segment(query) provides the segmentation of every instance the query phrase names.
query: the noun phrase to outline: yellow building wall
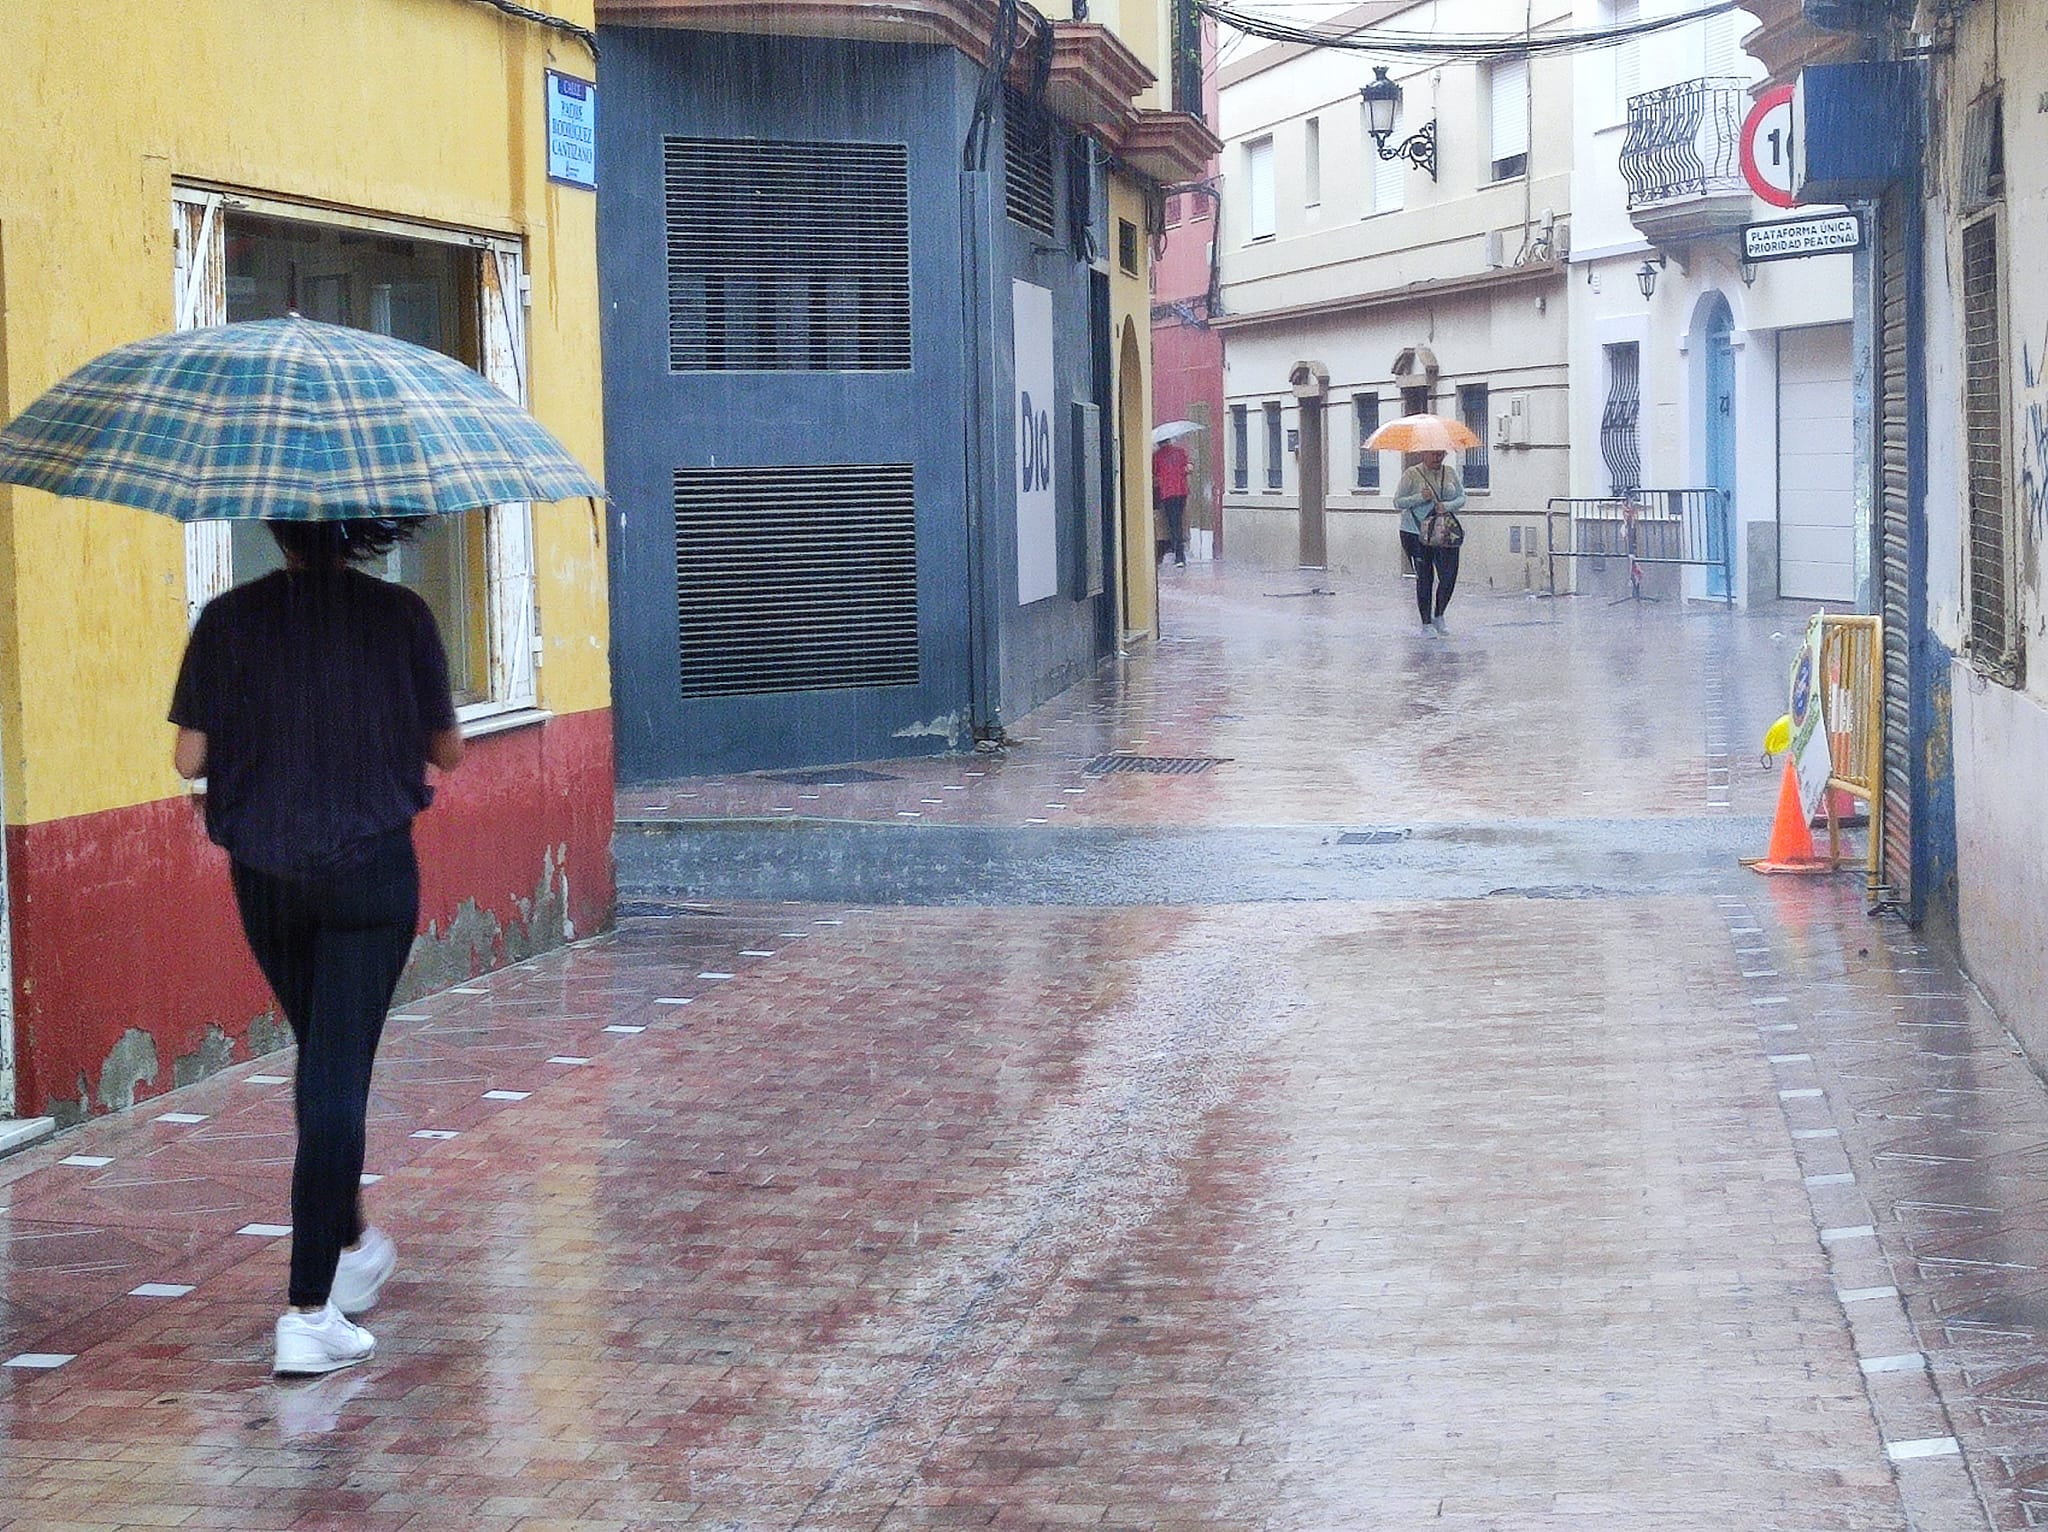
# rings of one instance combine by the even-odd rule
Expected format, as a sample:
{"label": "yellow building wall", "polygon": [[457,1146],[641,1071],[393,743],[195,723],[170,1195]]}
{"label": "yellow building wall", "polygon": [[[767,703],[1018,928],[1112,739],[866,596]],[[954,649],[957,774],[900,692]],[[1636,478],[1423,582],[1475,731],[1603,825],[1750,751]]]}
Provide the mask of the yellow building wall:
{"label": "yellow building wall", "polygon": [[[1143,183],[1119,173],[1109,178],[1110,244],[1115,249],[1118,220],[1130,220],[1141,232],[1139,271],[1133,276],[1112,259],[1111,297],[1113,370],[1118,379],[1119,422],[1135,418],[1137,430],[1123,433],[1125,450],[1119,478],[1122,494],[1120,552],[1124,562],[1125,608],[1121,617],[1126,632],[1157,632],[1157,571],[1151,503],[1150,448],[1151,399],[1150,240],[1146,238],[1147,212]],[[1127,411],[1122,362],[1125,337],[1135,334],[1140,396],[1133,411]]]}
{"label": "yellow building wall", "polygon": [[[0,108],[0,403],[9,418],[60,375],[109,347],[172,327],[171,187],[187,181],[523,238],[534,292],[528,321],[530,405],[588,466],[602,464],[594,195],[545,180],[543,69],[594,79],[594,62],[578,40],[463,0],[141,0],[3,0],[0,45],[13,85]],[[6,820],[23,825],[146,802],[176,794],[164,715],[186,631],[183,534],[173,522],[138,511],[0,489],[0,750],[5,754]],[[602,519],[582,504],[535,508],[537,598],[547,645],[538,681],[542,705],[560,714],[608,706],[608,628]],[[591,25],[591,0],[551,0],[563,19]]]}

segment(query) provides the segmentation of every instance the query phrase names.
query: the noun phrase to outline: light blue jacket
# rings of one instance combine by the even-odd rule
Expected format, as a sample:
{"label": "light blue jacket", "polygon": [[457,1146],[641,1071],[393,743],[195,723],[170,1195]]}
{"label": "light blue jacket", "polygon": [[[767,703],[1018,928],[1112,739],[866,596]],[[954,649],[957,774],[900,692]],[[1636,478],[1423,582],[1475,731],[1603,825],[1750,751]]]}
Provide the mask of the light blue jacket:
{"label": "light blue jacket", "polygon": [[1419,536],[1423,519],[1434,507],[1430,491],[1434,489],[1444,508],[1455,513],[1466,504],[1466,493],[1457,469],[1447,461],[1439,470],[1430,470],[1418,463],[1406,468],[1397,485],[1393,503],[1402,513],[1400,527],[1402,531]]}

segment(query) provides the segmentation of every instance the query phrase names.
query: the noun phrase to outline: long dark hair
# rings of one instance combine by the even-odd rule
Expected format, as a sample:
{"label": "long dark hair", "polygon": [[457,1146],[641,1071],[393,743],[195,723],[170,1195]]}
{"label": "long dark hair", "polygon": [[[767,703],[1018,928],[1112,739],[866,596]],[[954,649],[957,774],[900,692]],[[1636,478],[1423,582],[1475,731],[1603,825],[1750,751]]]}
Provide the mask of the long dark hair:
{"label": "long dark hair", "polygon": [[397,546],[414,538],[425,518],[376,517],[326,521],[271,521],[266,523],[274,540],[287,557],[309,571],[323,571],[363,564],[384,557]]}

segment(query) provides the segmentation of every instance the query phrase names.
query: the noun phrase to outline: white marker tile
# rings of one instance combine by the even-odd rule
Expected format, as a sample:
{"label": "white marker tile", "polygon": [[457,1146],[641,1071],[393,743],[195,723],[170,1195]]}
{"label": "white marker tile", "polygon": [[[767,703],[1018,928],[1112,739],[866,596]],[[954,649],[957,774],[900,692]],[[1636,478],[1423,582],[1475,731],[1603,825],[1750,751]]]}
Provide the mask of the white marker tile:
{"label": "white marker tile", "polygon": [[264,1238],[277,1238],[291,1234],[291,1226],[261,1223],[250,1223],[234,1231],[238,1234]]}
{"label": "white marker tile", "polygon": [[1779,971],[1773,968],[1766,968],[1762,969],[1744,970],[1740,973],[1742,978],[1758,978],[1778,976]]}
{"label": "white marker tile", "polygon": [[448,1140],[458,1136],[458,1132],[454,1130],[437,1130],[427,1129],[413,1132],[410,1136],[415,1139],[436,1140]]}
{"label": "white marker tile", "polygon": [[1886,1444],[1887,1457],[1892,1461],[1898,1462],[1958,1454],[1960,1450],[1958,1441],[1952,1437],[1911,1440]]}
{"label": "white marker tile", "polygon": [[567,1066],[580,1066],[589,1064],[593,1061],[589,1057],[571,1056],[554,1056],[545,1061],[549,1064]]}
{"label": "white marker tile", "polygon": [[1819,1234],[1820,1242],[1824,1245],[1863,1239],[1874,1239],[1876,1232],[1874,1226],[1850,1226],[1822,1229]]}
{"label": "white marker tile", "polygon": [[[658,997],[654,1003],[659,1005],[674,1006],[682,1006],[694,1003],[694,997]],[[632,1028],[636,1031],[644,1029],[638,1028]]]}
{"label": "white marker tile", "polygon": [[1048,822],[1044,817],[1027,817],[1023,822],[1028,825],[1041,825]]}
{"label": "white marker tile", "polygon": [[1792,1135],[1793,1139],[1806,1140],[1839,1138],[1841,1130],[1834,1128],[1811,1129],[1795,1130]]}
{"label": "white marker tile", "polygon": [[1922,1370],[1925,1364],[1924,1357],[1917,1352],[1862,1359],[1859,1364],[1864,1375],[1873,1375],[1883,1373]]}
{"label": "white marker tile", "polygon": [[937,806],[943,802],[939,799],[925,798],[919,800],[921,805],[930,806]]}
{"label": "white marker tile", "polygon": [[777,955],[776,951],[761,949],[743,949],[739,955],[743,957],[762,958],[769,958]]}
{"label": "white marker tile", "polygon": [[273,1086],[289,1083],[288,1077],[269,1075],[251,1075],[244,1078],[244,1083],[252,1085],[265,1086]]}
{"label": "white marker tile", "polygon": [[1838,1300],[1846,1304],[1850,1303],[1894,1299],[1898,1297],[1898,1289],[1892,1285],[1862,1288],[1837,1290]]}
{"label": "white marker tile", "polygon": [[156,1122],[175,1125],[187,1125],[201,1123],[208,1120],[208,1115],[182,1112],[169,1112],[158,1115]]}
{"label": "white marker tile", "polygon": [[896,811],[895,817],[899,817],[909,819],[918,819],[922,817],[921,813],[917,811]]}
{"label": "white marker tile", "polygon": [[478,986],[455,986],[449,992],[457,994],[470,995],[482,995],[490,993],[487,988]]}
{"label": "white marker tile", "polygon": [[1751,1001],[1752,1006],[1767,1007],[1785,1005],[1789,1003],[1788,997],[1784,996],[1755,997]]}
{"label": "white marker tile", "polygon": [[74,1155],[60,1160],[59,1164],[84,1168],[100,1168],[112,1163],[112,1156]]}
{"label": "white marker tile", "polygon": [[1856,1177],[1851,1173],[1829,1173],[1808,1176],[1803,1179],[1803,1184],[1810,1188],[1836,1186],[1854,1184]]}
{"label": "white marker tile", "polygon": [[1075,795],[1081,795],[1086,793],[1086,788],[1069,787],[1061,789],[1064,794]]}
{"label": "white marker tile", "polygon": [[626,1035],[636,1035],[642,1033],[646,1030],[645,1026],[616,1024],[606,1026],[603,1030],[608,1033]]}
{"label": "white marker tile", "polygon": [[495,1101],[510,1102],[522,1101],[528,1098],[530,1092],[493,1089],[483,1093],[483,1099]]}
{"label": "white marker tile", "polygon": [[943,784],[941,790],[944,791],[966,791],[965,784]]}
{"label": "white marker tile", "polygon": [[797,940],[806,939],[809,933],[798,931],[785,931],[776,933],[778,939],[791,940]]}
{"label": "white marker tile", "polygon": [[736,976],[730,972],[706,971],[698,974],[697,979],[708,981],[728,981]]}
{"label": "white marker tile", "polygon": [[1823,1097],[1824,1093],[1820,1088],[1799,1088],[1793,1089],[1780,1090],[1778,1094],[1781,1100],[1810,1099]]}
{"label": "white marker tile", "polygon": [[75,1354],[41,1353],[22,1353],[0,1362],[0,1366],[31,1370],[50,1370],[61,1367],[75,1358]]}
{"label": "white marker tile", "polygon": [[432,1019],[429,1015],[421,1013],[391,1013],[387,1020],[406,1022],[424,1022]]}
{"label": "white marker tile", "polygon": [[365,1172],[359,1176],[359,1184],[363,1186],[376,1185],[385,1178],[381,1173],[371,1173]]}
{"label": "white marker tile", "polygon": [[194,1290],[191,1284],[145,1283],[130,1291],[129,1296],[155,1298],[176,1298],[184,1296]]}
{"label": "white marker tile", "polygon": [[843,919],[837,918],[829,918],[821,917],[814,920],[813,924],[824,926],[840,926],[844,924]]}
{"label": "white marker tile", "polygon": [[796,812],[794,805],[770,805],[768,811],[772,813],[781,813],[788,814]]}
{"label": "white marker tile", "polygon": [[1768,1024],[1758,1024],[1759,1032],[1774,1033],[1796,1032],[1800,1029],[1798,1023],[1772,1023]]}
{"label": "white marker tile", "polygon": [[1730,935],[1757,935],[1762,934],[1760,926],[1731,926]]}
{"label": "white marker tile", "polygon": [[1767,1056],[1767,1062],[1774,1064],[1785,1064],[1811,1062],[1811,1055],[1807,1053],[1793,1053],[1791,1054],[1776,1054]]}

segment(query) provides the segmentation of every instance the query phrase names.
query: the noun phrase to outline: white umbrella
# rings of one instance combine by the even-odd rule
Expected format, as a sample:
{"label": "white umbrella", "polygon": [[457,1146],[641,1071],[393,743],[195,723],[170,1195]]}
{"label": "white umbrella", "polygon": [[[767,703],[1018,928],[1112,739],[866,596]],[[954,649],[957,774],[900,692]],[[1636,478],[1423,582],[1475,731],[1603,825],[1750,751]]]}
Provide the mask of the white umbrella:
{"label": "white umbrella", "polygon": [[1156,426],[1152,433],[1152,439],[1155,445],[1178,439],[1185,436],[1199,433],[1205,429],[1200,423],[1184,419],[1167,422]]}

